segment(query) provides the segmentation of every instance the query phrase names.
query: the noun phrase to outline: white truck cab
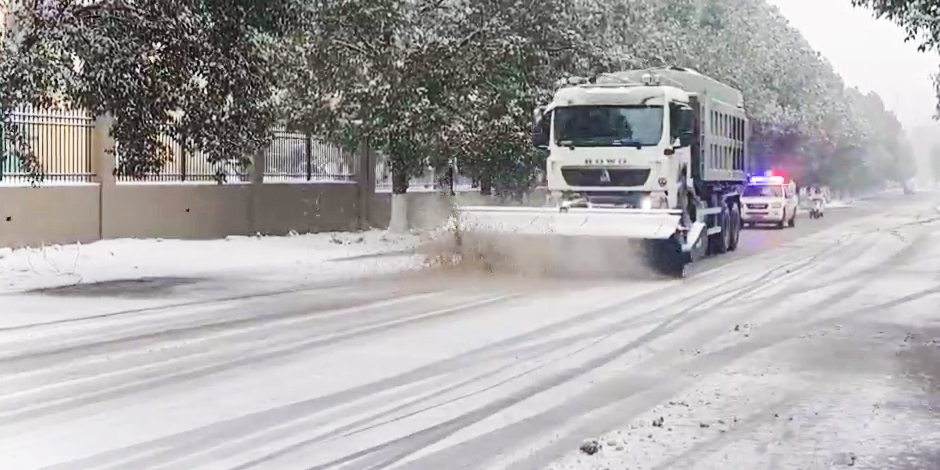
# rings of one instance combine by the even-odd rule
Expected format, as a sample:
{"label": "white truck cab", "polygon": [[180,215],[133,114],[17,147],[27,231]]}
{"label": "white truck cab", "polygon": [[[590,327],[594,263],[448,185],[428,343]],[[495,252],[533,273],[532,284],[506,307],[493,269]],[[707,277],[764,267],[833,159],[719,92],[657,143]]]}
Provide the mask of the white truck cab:
{"label": "white truck cab", "polygon": [[774,224],[779,228],[794,227],[798,204],[797,189],[793,181],[787,183],[782,176],[755,176],[750,179],[741,196],[742,208],[742,220],[745,226],[753,226],[757,224]]}

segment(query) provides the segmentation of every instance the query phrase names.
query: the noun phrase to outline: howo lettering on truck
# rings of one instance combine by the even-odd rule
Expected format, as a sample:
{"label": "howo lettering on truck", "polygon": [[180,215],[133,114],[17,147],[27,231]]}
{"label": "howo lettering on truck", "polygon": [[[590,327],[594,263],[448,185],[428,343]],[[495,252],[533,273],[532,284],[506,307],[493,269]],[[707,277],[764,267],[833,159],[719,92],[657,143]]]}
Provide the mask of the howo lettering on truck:
{"label": "howo lettering on truck", "polygon": [[672,276],[684,276],[686,264],[704,256],[736,250],[741,227],[740,193],[747,181],[746,155],[749,130],[741,92],[690,69],[668,68],[608,73],[559,88],[550,104],[537,110],[532,135],[534,145],[549,152],[546,171],[551,200],[549,207],[457,207],[457,214],[465,225],[479,232],[506,234],[543,234],[549,236],[622,238],[639,242],[655,267]]}

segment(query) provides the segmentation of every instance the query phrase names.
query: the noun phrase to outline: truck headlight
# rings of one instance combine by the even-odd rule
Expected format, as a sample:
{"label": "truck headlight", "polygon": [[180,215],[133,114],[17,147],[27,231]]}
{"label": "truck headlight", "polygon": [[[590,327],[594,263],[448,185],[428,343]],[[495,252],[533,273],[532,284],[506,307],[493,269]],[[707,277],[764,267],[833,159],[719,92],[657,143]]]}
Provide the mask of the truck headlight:
{"label": "truck headlight", "polygon": [[771,207],[777,209],[782,208],[782,203],[776,202],[778,203],[773,203]]}
{"label": "truck headlight", "polygon": [[641,201],[640,204],[640,208],[643,210],[651,210],[653,206],[653,201],[651,197],[649,196],[644,196]]}

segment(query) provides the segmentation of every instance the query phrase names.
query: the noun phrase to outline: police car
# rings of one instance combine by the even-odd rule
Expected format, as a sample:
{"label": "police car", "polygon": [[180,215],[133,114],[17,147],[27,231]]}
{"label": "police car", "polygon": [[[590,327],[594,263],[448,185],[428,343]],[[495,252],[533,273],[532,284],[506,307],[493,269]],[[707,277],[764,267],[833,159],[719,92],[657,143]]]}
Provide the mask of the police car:
{"label": "police car", "polygon": [[794,227],[798,203],[796,185],[791,181],[788,185],[782,176],[755,176],[750,179],[741,196],[741,216],[744,226],[754,226],[758,224],[774,224],[779,228]]}

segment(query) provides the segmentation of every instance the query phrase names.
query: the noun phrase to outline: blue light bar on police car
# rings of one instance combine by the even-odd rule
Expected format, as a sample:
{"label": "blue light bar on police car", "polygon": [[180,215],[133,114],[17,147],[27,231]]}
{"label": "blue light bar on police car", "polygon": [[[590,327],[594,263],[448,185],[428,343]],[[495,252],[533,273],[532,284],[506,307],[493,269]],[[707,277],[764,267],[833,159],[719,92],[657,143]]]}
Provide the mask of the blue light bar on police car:
{"label": "blue light bar on police car", "polygon": [[782,185],[786,182],[782,176],[752,176],[750,180],[751,184],[763,184]]}

